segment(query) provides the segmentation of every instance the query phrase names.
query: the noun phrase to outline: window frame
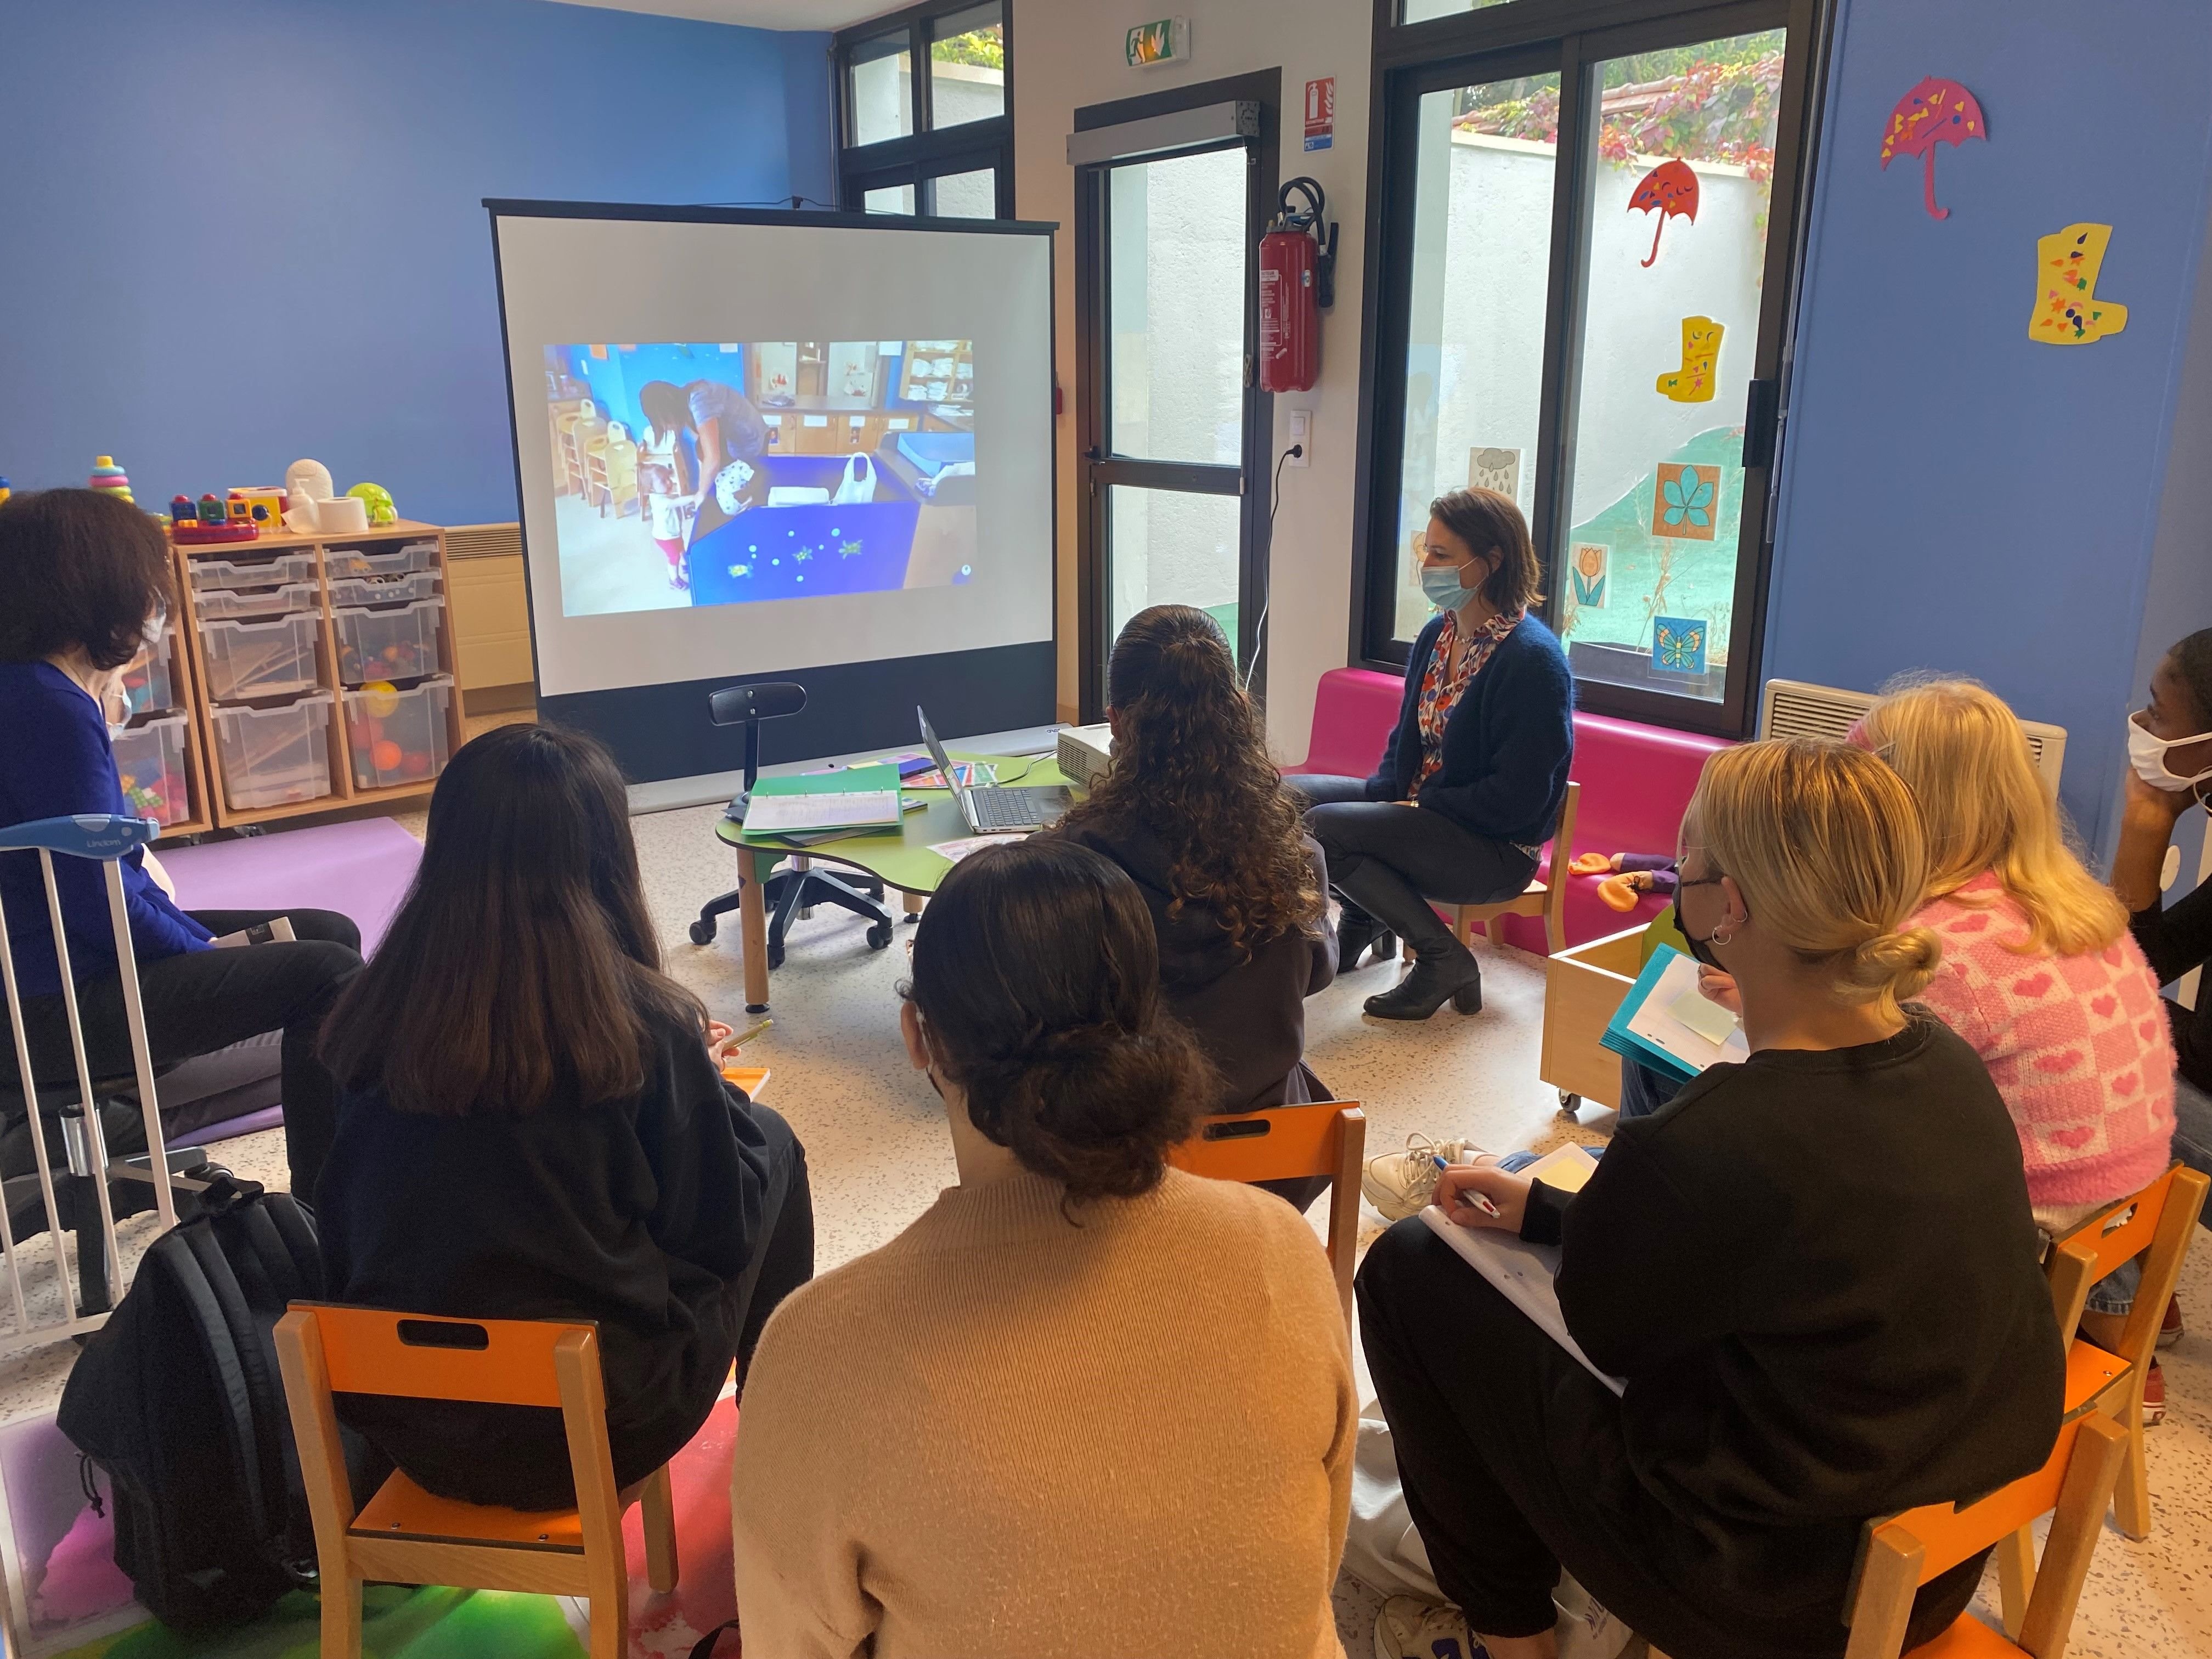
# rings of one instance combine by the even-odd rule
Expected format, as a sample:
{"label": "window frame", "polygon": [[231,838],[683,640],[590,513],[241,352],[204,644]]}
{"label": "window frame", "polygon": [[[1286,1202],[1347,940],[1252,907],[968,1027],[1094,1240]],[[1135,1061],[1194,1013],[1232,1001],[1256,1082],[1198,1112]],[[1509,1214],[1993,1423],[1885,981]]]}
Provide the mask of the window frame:
{"label": "window frame", "polygon": [[[1749,736],[1757,714],[1789,376],[1818,148],[1818,115],[1835,13],[1833,0],[1522,0],[1408,25],[1395,21],[1403,0],[1376,0],[1368,174],[1370,234],[1366,250],[1361,344],[1364,364],[1355,483],[1355,543],[1347,658],[1356,665],[1403,673],[1412,642],[1394,637],[1399,501],[1405,428],[1404,367],[1409,336],[1419,100],[1425,93],[1522,74],[1559,73],[1561,134],[1596,131],[1586,70],[1598,61],[1696,40],[1786,26],[1792,39],[1778,100],[1773,203],[1761,279],[1763,295],[1747,411],[1742,518],[1740,521],[1729,671],[1722,700],[1577,678],[1577,706],[1590,712],[1725,738]],[[1571,488],[1588,237],[1584,205],[1595,143],[1563,143],[1554,186],[1531,527],[1547,581],[1540,614],[1558,625],[1558,572]]]}
{"label": "window frame", "polygon": [[[838,149],[838,204],[843,211],[863,212],[867,191],[906,185],[916,187],[916,216],[934,216],[933,181],[939,177],[989,167],[995,172],[996,218],[1015,218],[1013,149],[1014,39],[1013,0],[999,0],[1005,55],[1003,114],[944,129],[933,128],[929,50],[936,21],[976,8],[977,0],[922,0],[922,3],[839,31],[832,37],[833,106]],[[850,74],[854,52],[903,32],[909,58],[913,132],[866,144],[853,143]]]}
{"label": "window frame", "polygon": [[1253,696],[1265,702],[1267,640],[1261,623],[1268,604],[1271,528],[1267,474],[1272,458],[1273,398],[1258,384],[1258,240],[1275,209],[1279,184],[1281,74],[1269,69],[1077,109],[1072,128],[1078,134],[1216,104],[1243,102],[1259,105],[1256,135],[1198,143],[1143,160],[1242,148],[1248,154],[1243,434],[1237,465],[1122,457],[1111,450],[1110,209],[1108,174],[1115,162],[1087,163],[1075,167],[1076,465],[1083,500],[1077,524],[1079,717],[1090,724],[1103,720],[1108,641],[1110,488],[1118,485],[1240,497],[1238,638],[1229,642]]}

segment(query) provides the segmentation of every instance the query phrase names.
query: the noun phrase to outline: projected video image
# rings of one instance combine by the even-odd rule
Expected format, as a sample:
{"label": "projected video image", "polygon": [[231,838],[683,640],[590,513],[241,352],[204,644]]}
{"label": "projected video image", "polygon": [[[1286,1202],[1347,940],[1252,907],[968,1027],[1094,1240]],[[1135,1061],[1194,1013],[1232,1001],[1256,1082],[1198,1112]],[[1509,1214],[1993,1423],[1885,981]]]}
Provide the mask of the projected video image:
{"label": "projected video image", "polygon": [[544,349],[548,440],[551,446],[562,609],[568,617],[960,585],[975,575],[975,353],[969,340],[562,344]]}

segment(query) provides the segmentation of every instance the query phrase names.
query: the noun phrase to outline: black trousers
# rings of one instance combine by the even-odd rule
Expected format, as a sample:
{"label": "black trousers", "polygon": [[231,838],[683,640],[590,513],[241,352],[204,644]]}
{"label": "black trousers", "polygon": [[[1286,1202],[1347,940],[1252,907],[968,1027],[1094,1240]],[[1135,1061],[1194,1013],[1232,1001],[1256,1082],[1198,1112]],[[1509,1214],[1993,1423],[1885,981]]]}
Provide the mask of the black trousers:
{"label": "black trousers", "polygon": [[[1371,1246],[1356,1280],[1363,1345],[1392,1434],[1403,1488],[1439,1585],[1480,1635],[1528,1636],[1553,1627],[1552,1595],[1562,1563],[1593,1596],[1673,1659],[1834,1659],[1847,1645],[1843,1614],[1858,1528],[1835,1522],[1759,1541],[1761,1560],[1783,1565],[1755,1583],[1731,1580],[1716,1542],[1741,1540],[1742,1522],[1670,1510],[1636,1475],[1623,1434],[1621,1401],[1416,1218],[1396,1224]],[[1908,1650],[1936,1636],[1965,1609],[1978,1582],[1986,1552],[1934,1580],[1919,1593],[1905,1645]]]}
{"label": "black trousers", "polygon": [[[362,967],[359,930],[349,917],[323,909],[295,908],[267,911],[197,911],[190,914],[217,938],[284,915],[295,931],[295,940],[182,954],[137,964],[151,1059],[157,1067],[214,1051],[271,1030],[283,1030],[282,1085],[292,1192],[309,1203],[336,1128],[336,1085],[313,1051],[320,1025],[340,991]],[[128,1074],[134,1064],[120,978],[112,974],[76,988],[90,1069],[95,1077]],[[64,1001],[58,995],[26,1000],[24,1017],[34,1069],[41,1082],[74,1083],[75,1074]]]}
{"label": "black trousers", "polygon": [[1430,902],[1489,903],[1512,897],[1525,889],[1537,862],[1513,844],[1473,835],[1439,812],[1396,803],[1366,801],[1363,780],[1321,774],[1286,777],[1286,785],[1316,804],[1304,815],[1306,828],[1323,848],[1330,883],[1345,899],[1407,941],[1419,957],[1447,954],[1462,948]]}

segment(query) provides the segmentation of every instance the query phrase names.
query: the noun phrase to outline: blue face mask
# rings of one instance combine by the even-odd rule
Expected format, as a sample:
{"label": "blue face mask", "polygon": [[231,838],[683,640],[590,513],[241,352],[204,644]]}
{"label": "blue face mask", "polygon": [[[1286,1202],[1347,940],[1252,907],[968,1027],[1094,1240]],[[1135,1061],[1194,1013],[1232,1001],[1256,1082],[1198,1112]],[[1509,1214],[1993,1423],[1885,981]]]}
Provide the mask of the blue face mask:
{"label": "blue face mask", "polygon": [[1461,586],[1462,573],[1468,571],[1480,572],[1486,580],[1488,574],[1478,562],[1457,567],[1424,567],[1420,573],[1420,583],[1425,597],[1440,611],[1457,611],[1479,598],[1479,590]]}

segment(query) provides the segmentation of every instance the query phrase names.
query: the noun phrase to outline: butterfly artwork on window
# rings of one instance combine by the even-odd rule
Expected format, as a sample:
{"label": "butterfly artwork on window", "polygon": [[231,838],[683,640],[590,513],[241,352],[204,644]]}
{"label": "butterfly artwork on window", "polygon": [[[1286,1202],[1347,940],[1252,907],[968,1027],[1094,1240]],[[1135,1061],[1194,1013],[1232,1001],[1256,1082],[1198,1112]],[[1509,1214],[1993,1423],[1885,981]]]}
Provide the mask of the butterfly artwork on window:
{"label": "butterfly artwork on window", "polygon": [[1710,623],[1706,620],[1663,617],[1654,618],[1653,666],[1660,672],[1684,675],[1701,675],[1707,671],[1706,650]]}
{"label": "butterfly artwork on window", "polygon": [[1719,514],[1717,498],[1721,469],[1717,465],[1662,463],[1656,470],[1653,513],[1650,530],[1655,537],[1709,541],[1716,539]]}

